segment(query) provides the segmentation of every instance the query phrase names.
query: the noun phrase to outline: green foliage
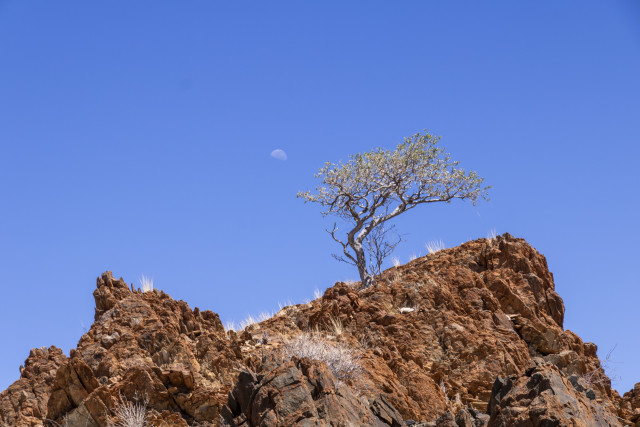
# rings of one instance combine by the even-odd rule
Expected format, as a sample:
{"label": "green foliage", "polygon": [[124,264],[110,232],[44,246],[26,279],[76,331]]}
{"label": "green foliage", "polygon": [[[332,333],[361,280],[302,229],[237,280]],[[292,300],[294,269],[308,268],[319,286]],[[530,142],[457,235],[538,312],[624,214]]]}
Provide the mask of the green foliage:
{"label": "green foliage", "polygon": [[345,242],[336,236],[336,226],[329,232],[336,241],[341,244],[346,259],[357,265],[363,279],[365,263],[362,247],[363,241],[378,226],[400,214],[421,204],[440,202],[450,203],[453,199],[470,200],[474,205],[480,197],[487,200],[488,187],[482,187],[484,179],[472,171],[468,172],[458,167],[459,162],[451,160],[450,156],[438,145],[440,138],[425,132],[406,138],[393,151],[380,148],[364,153],[351,155],[346,163],[326,163],[315,176],[322,181],[313,194],[311,191],[299,192],[297,196],[308,202],[321,204],[323,215],[334,215],[353,224],[353,228],[347,233]]}

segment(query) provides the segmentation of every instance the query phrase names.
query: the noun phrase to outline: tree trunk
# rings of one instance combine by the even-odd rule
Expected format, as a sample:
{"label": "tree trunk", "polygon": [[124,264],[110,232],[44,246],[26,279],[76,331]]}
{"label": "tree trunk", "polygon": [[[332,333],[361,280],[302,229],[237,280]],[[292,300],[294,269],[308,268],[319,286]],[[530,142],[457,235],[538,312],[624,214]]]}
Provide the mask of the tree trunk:
{"label": "tree trunk", "polygon": [[356,257],[356,266],[357,266],[363,288],[368,288],[374,284],[374,280],[372,275],[368,271],[366,265],[366,259],[364,250],[362,244],[356,241],[351,245],[355,253]]}

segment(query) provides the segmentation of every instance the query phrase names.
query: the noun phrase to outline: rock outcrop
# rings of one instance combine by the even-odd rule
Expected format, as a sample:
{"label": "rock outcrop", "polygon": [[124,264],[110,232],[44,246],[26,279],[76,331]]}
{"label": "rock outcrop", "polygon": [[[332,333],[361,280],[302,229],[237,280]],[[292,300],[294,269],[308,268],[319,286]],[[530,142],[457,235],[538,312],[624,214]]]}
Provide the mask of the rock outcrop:
{"label": "rock outcrop", "polygon": [[0,425],[41,426],[47,411],[47,404],[58,369],[66,362],[67,358],[59,348],[52,346],[32,349],[25,363],[24,367],[20,366],[21,378],[0,394]]}
{"label": "rock outcrop", "polygon": [[264,364],[259,374],[244,370],[240,372],[237,382],[229,396],[228,405],[223,407],[223,417],[231,426],[277,426],[346,425],[383,427],[387,426],[400,427],[404,425],[404,421],[399,413],[383,398],[369,402],[356,396],[353,390],[339,383],[325,364],[307,359],[283,361],[273,357],[270,363]]}
{"label": "rock outcrop", "polygon": [[620,414],[624,419],[628,420],[633,423],[634,427],[640,427],[640,382],[635,384],[634,388],[628,392],[624,393],[622,400],[620,404]]}
{"label": "rock outcrop", "polygon": [[[640,384],[620,398],[603,371],[593,343],[584,343],[577,335],[563,328],[564,304],[556,291],[545,258],[524,241],[505,234],[493,240],[481,239],[435,253],[385,271],[372,288],[360,290],[356,284],[338,283],[311,303],[286,307],[269,319],[238,331],[226,331],[215,313],[192,308],[160,291],[140,292],[108,272],[97,279],[95,322],[68,357],[56,348],[32,350],[19,379],[0,395],[0,422],[10,426],[74,425],[105,426],[117,420],[118,408],[126,402],[143,404],[151,425],[179,426],[198,425],[383,425],[446,426],[523,425],[590,425],[601,422],[610,425],[640,425]],[[282,347],[297,335],[313,330],[331,345],[351,349],[362,369],[359,376],[339,380],[323,361],[286,357]]]}
{"label": "rock outcrop", "polygon": [[516,425],[521,426],[561,426],[565,425],[578,426],[621,426],[620,420],[600,402],[595,402],[596,396],[592,389],[587,389],[579,383],[578,377],[573,377],[571,381],[565,377],[555,365],[543,363],[529,369],[522,375],[517,375],[506,378],[498,378],[494,384],[488,410],[490,414],[489,427]]}

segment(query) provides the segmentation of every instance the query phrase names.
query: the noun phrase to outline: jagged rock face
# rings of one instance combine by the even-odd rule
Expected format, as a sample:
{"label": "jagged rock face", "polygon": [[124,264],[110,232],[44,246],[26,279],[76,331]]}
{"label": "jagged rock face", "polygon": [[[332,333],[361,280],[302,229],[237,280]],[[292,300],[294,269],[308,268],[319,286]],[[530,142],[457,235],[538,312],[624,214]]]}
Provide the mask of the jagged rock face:
{"label": "jagged rock face", "polygon": [[358,399],[350,388],[340,385],[325,364],[307,359],[288,361],[273,358],[257,373],[244,370],[239,374],[238,381],[229,396],[229,404],[223,408],[223,417],[231,426],[305,426],[344,425],[385,427],[386,426],[400,427],[405,424],[400,414],[382,398],[369,403],[366,399]]}
{"label": "jagged rock face", "polygon": [[[522,240],[506,235],[490,242],[482,239],[418,259],[404,266],[387,270],[377,285],[361,292],[341,283],[327,290],[322,298],[310,306],[288,311],[250,329],[251,334],[258,334],[261,330],[294,332],[302,329],[327,328],[335,317],[343,324],[342,339],[355,345],[364,341],[368,348],[362,358],[367,372],[360,387],[382,393],[406,418],[421,420],[435,420],[447,407],[442,387],[451,401],[458,394],[462,402],[480,410],[486,409],[494,381],[497,376],[523,373],[533,357],[543,357],[554,361],[568,374],[583,374],[599,367],[594,344],[585,344],[573,333],[562,329],[564,306],[554,288],[553,277],[548,270],[545,258]],[[601,393],[610,395],[610,391],[602,387]]]}
{"label": "jagged rock face", "polygon": [[[561,382],[601,369],[594,344],[582,342],[578,336],[563,328],[564,305],[556,292],[545,258],[523,240],[505,235],[491,241],[482,239],[432,254],[386,271],[375,286],[364,290],[340,282],[315,301],[285,308],[272,318],[239,332],[225,331],[216,313],[189,308],[185,302],[175,301],[161,291],[139,293],[107,272],[97,279],[95,323],[67,359],[59,349],[33,350],[20,379],[0,395],[0,420],[8,425],[40,426],[46,418],[62,424],[64,418],[80,425],[103,427],[114,422],[118,401],[148,398],[148,416],[153,425],[219,425],[222,408],[227,404],[226,418],[239,425],[288,425],[295,413],[309,425],[345,425],[335,421],[345,416],[356,425],[383,423],[390,425],[411,419],[423,425],[485,425],[487,420],[486,412],[496,377],[513,376],[514,389],[534,364],[552,363]],[[281,355],[282,344],[299,333],[319,329],[327,338],[359,352],[363,373],[332,389],[335,380],[320,363],[306,360],[290,361]],[[617,415],[631,423],[640,420],[640,386],[621,397],[611,389],[609,379],[600,374],[598,382],[587,387],[604,418]],[[496,407],[511,408],[503,400],[510,392],[503,392]],[[508,426],[507,411],[499,410]],[[238,394],[242,390],[251,390],[250,396]],[[237,374],[248,369],[256,375]],[[292,402],[301,402],[294,412]]]}
{"label": "jagged rock face", "polygon": [[229,340],[217,315],[209,311],[192,310],[182,301],[176,302],[162,292],[143,293],[132,291],[122,279],[116,281],[108,271],[98,281],[94,296],[96,300],[96,321],[88,333],[81,338],[77,348],[58,370],[47,404],[46,418],[60,422],[65,414],[102,427],[108,424],[118,399],[134,400],[148,397],[151,416],[155,421],[175,425],[175,414],[184,422],[211,422],[217,419],[220,407],[227,401],[227,394],[235,379],[233,368],[238,368],[239,350]]}
{"label": "jagged rock face", "polygon": [[0,425],[40,426],[47,411],[47,403],[52,385],[59,367],[64,364],[67,358],[58,347],[40,348],[32,349],[29,356],[25,362],[24,368],[20,367],[21,377],[4,391],[0,395]]}
{"label": "jagged rock face", "polygon": [[592,390],[585,390],[583,386],[569,382],[556,366],[544,363],[527,370],[524,375],[517,376],[511,376],[505,379],[500,378],[496,380],[488,410],[491,416],[488,427],[516,426],[528,427],[541,426],[574,426],[578,427],[599,426],[622,426],[618,419],[604,406],[595,402],[595,395]]}
{"label": "jagged rock face", "polygon": [[640,427],[640,382],[635,384],[633,389],[625,393],[622,398],[620,405],[621,410],[620,411],[622,417],[634,423],[634,427]]}

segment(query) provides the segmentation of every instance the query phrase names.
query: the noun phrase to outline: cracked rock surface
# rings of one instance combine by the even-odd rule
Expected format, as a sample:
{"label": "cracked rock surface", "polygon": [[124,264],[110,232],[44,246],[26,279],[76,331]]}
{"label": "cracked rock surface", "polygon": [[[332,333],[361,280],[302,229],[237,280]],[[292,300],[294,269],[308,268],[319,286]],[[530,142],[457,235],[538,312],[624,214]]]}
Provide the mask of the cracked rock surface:
{"label": "cracked rock surface", "polygon": [[[107,271],[98,278],[95,291],[95,322],[68,357],[55,347],[32,350],[21,371],[21,378],[0,394],[0,425],[40,426],[72,420],[79,425],[104,427],[116,421],[117,402],[145,402],[150,426],[215,426],[225,421],[237,425],[347,425],[345,419],[355,425],[454,425],[459,426],[547,424],[516,424],[527,417],[564,425],[566,416],[618,425],[640,425],[640,383],[621,397],[612,387],[596,355],[597,348],[563,327],[564,303],[557,293],[545,258],[523,240],[506,234],[491,240],[481,239],[419,258],[405,265],[386,270],[372,287],[360,290],[357,284],[337,283],[316,300],[283,308],[273,317],[239,331],[226,331],[215,312],[193,308],[161,291],[140,292]],[[307,331],[319,331],[328,342],[353,349],[363,370],[357,378],[338,382],[323,362],[283,357],[282,346],[289,340]],[[534,412],[518,409],[527,405],[535,407]]]}

